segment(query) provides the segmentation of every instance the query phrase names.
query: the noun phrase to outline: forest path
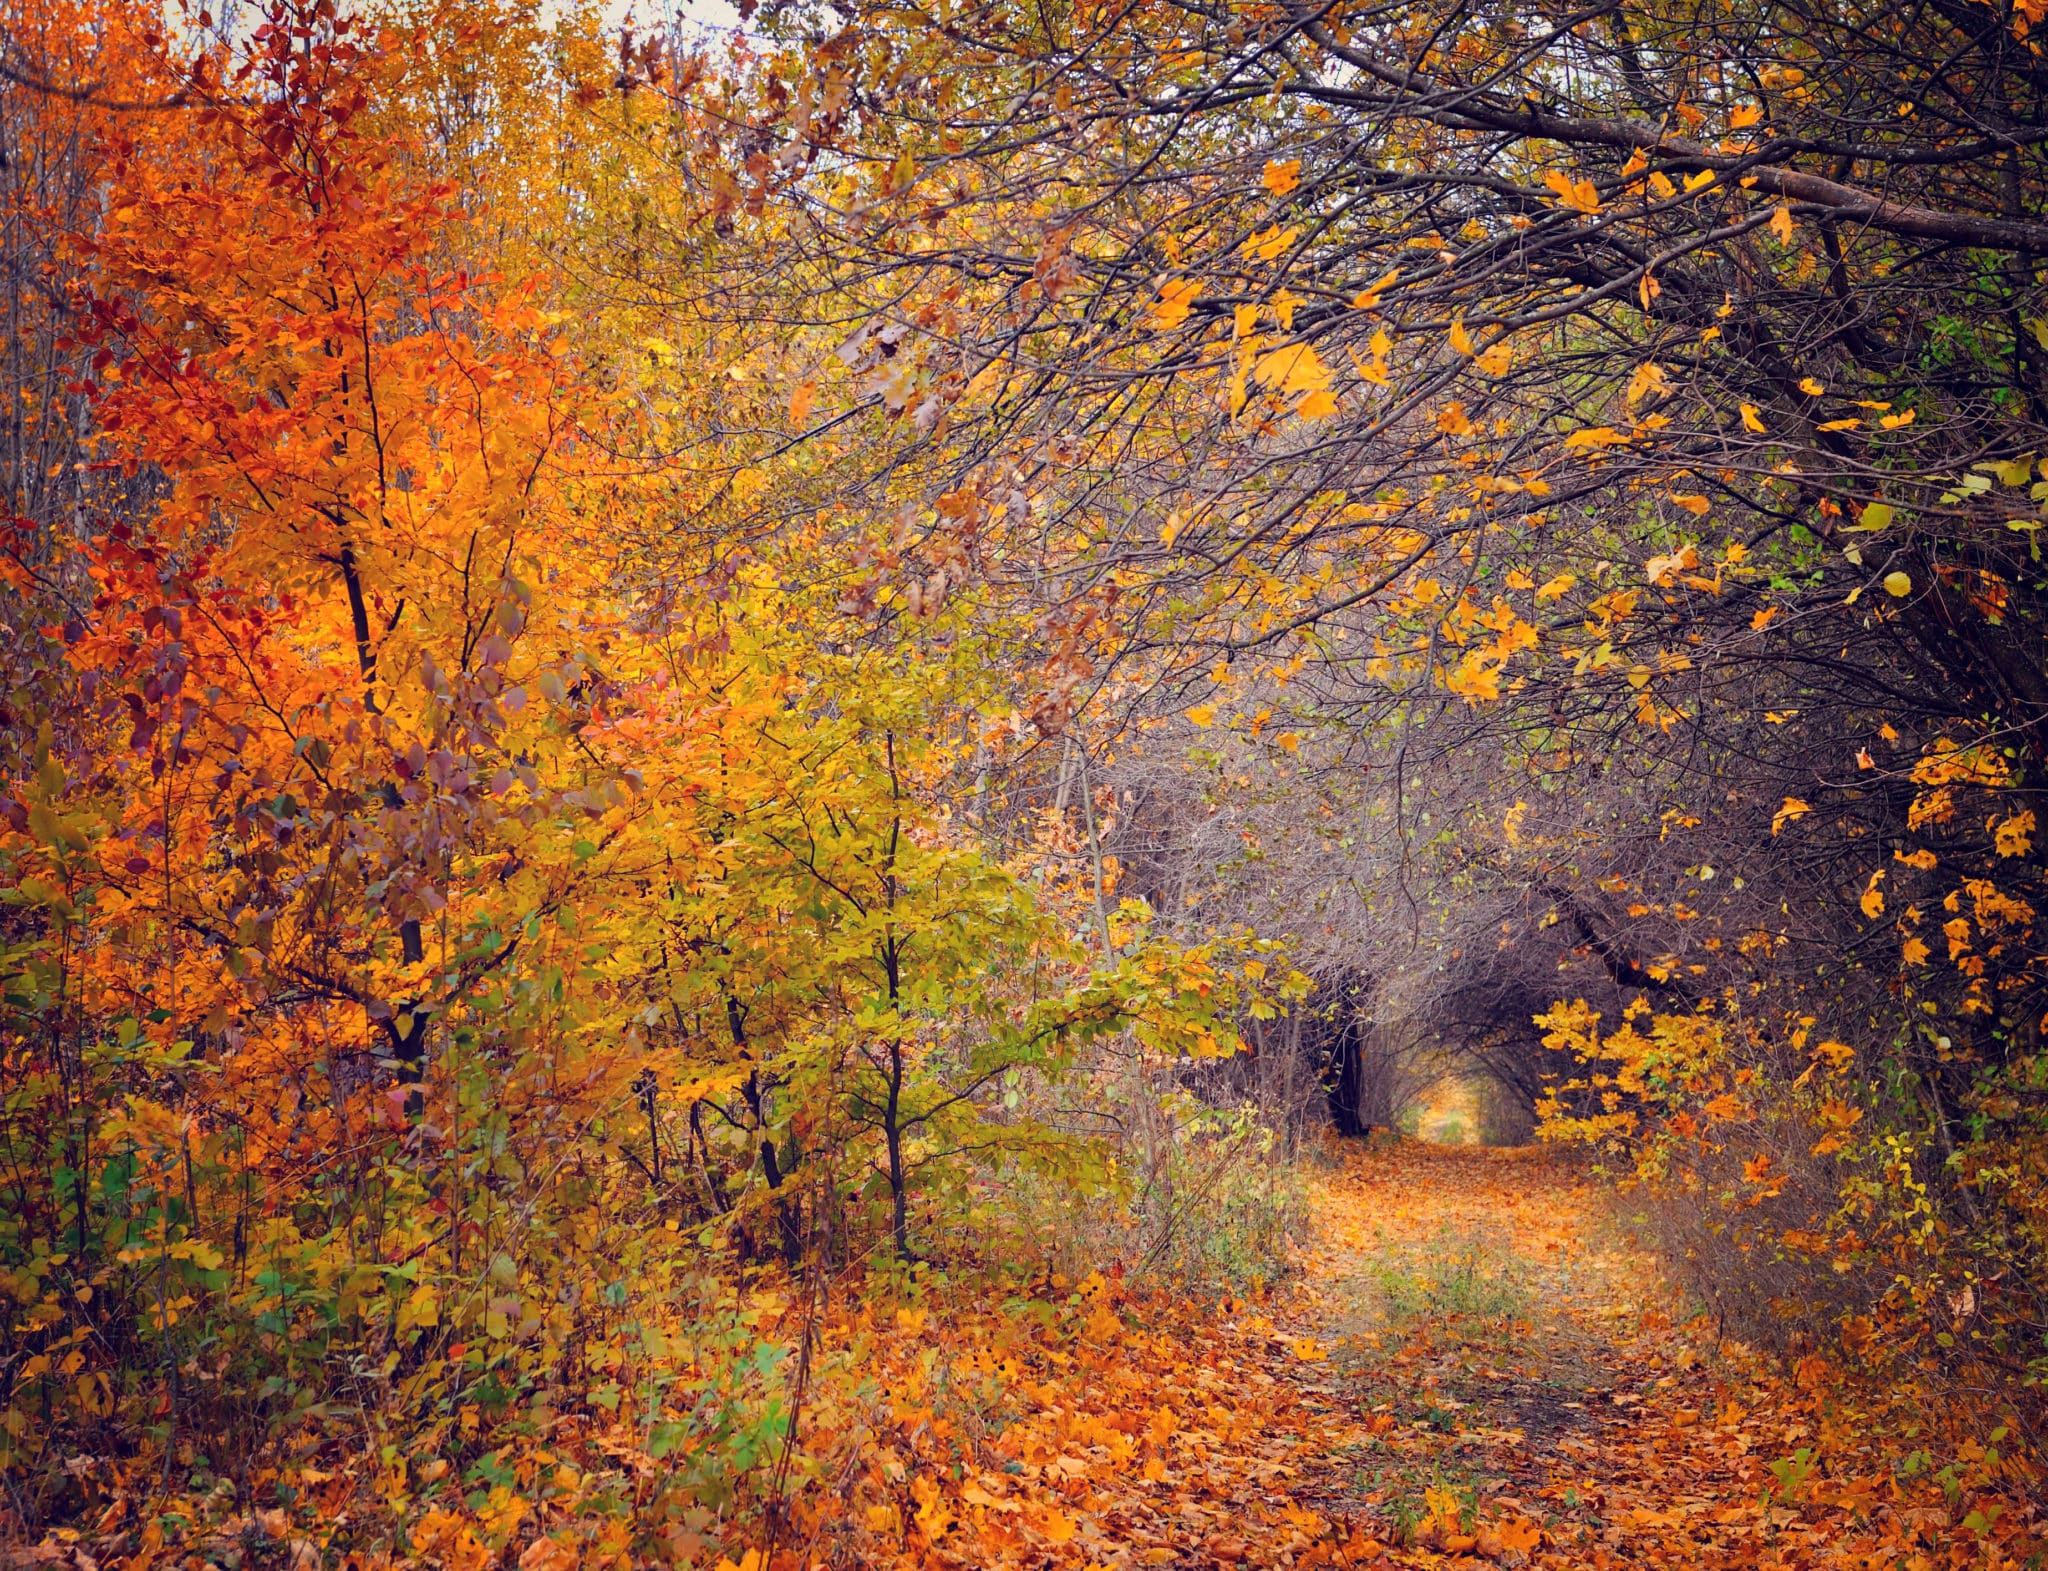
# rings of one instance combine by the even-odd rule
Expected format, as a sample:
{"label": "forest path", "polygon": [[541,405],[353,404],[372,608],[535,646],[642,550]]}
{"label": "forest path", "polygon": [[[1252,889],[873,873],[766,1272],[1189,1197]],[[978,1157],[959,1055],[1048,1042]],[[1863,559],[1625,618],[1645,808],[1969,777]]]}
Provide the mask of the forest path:
{"label": "forest path", "polygon": [[1349,1154],[1325,1184],[1303,1301],[1329,1348],[1329,1377],[1367,1432],[1335,1449],[1298,1495],[1325,1516],[1356,1519],[1401,1562],[1432,1565],[1463,1558],[1580,1566],[1801,1564],[1840,1547],[1838,1526],[1804,1526],[1798,1509],[1762,1505],[1768,1461],[1795,1454],[1808,1435],[1803,1414],[1778,1411],[1783,1394],[1756,1359],[1714,1347],[1707,1327],[1676,1328],[1676,1301],[1655,1262],[1620,1233],[1593,1182],[1545,1149],[1492,1150],[1407,1143]]}
{"label": "forest path", "polygon": [[1112,1316],[1100,1277],[1091,1324],[1054,1359],[995,1449],[1012,1460],[963,1479],[943,1511],[930,1505],[941,1563],[975,1567],[1318,1566],[1609,1571],[1613,1568],[1906,1568],[2017,1564],[1963,1521],[1971,1503],[1898,1475],[1879,1429],[1815,1359],[1802,1366],[1808,1387],[1683,1312],[1653,1258],[1623,1235],[1598,1184],[1551,1151],[1439,1147],[1410,1142],[1339,1148],[1336,1164],[1313,1180],[1314,1229],[1293,1284],[1264,1307],[1155,1300]]}

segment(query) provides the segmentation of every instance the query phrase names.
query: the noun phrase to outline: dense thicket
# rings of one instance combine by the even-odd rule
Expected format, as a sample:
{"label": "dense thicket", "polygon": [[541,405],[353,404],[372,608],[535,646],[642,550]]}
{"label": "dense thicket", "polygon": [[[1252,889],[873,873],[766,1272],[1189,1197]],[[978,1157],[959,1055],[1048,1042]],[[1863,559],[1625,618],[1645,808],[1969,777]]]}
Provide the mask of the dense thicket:
{"label": "dense thicket", "polygon": [[[793,204],[772,299],[838,349],[817,398],[837,418],[900,412],[897,437],[849,487],[871,507],[898,507],[932,560],[958,535],[936,496],[974,499],[981,572],[1043,618],[1037,728],[1119,758],[1126,803],[1110,844],[1186,898],[1221,861],[1231,908],[1301,933],[1333,981],[1366,978],[1375,1019],[1427,1021],[1544,1102],[1555,1132],[1623,1146],[1703,1224],[1680,1240],[1731,1312],[1769,1334],[1827,1335],[1949,1366],[1957,1386],[2020,1390],[2042,1367],[2044,1022],[2038,949],[2044,407],[2042,61],[2029,10],[1989,4],[1825,7],[1123,6],[860,10],[817,68],[793,55],[742,138],[761,187]],[[828,30],[825,15],[783,11],[770,31],[792,41]],[[919,590],[897,571],[878,614],[916,614]],[[817,124],[821,91],[859,125]]]}
{"label": "dense thicket", "polygon": [[[825,1465],[796,1459],[798,1410],[821,1457],[861,1443],[860,1359],[819,1327],[858,1323],[861,1293],[915,1293],[948,1266],[1020,1285],[1088,1255],[1203,1281],[1260,1271],[1280,1210],[1258,1199],[1214,1261],[1174,1189],[1243,1147],[1173,1084],[1178,1064],[1231,1052],[1243,1014],[1271,1015],[1300,985],[1260,942],[1176,943],[1066,867],[1063,832],[1004,857],[952,816],[947,789],[1001,666],[964,617],[883,651],[837,606],[830,515],[739,555],[724,531],[772,482],[734,431],[775,347],[593,292],[573,259],[618,244],[662,195],[636,99],[589,20],[459,6],[353,11],[284,1],[257,12],[166,22],[124,5],[5,11],[5,236],[4,822],[0,838],[0,1251],[6,1532],[95,1530],[94,1553],[319,1554],[568,1555],[527,1519],[539,1501],[574,1502],[598,1559],[752,1540]],[[656,154],[690,126],[656,117]],[[1091,1232],[1059,1220],[1089,1198]]]}

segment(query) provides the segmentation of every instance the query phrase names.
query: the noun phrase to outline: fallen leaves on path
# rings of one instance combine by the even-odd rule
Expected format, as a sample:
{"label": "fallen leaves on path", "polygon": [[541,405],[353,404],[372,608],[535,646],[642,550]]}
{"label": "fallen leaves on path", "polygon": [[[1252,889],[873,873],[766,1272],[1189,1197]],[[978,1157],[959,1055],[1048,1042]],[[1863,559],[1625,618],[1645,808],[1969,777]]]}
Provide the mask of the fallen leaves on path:
{"label": "fallen leaves on path", "polygon": [[[801,1442],[779,1465],[781,1426],[758,1414],[763,1463],[722,1509],[673,1490],[699,1448],[739,1414],[700,1402],[693,1431],[665,1441],[623,1409],[610,1428],[557,1419],[540,1452],[470,1465],[458,1492],[441,1459],[412,1458],[412,1487],[428,1495],[408,1510],[401,1472],[368,1458],[298,1469],[295,1506],[230,1519],[181,1496],[133,1518],[119,1496],[93,1538],[58,1532],[0,1564],[85,1570],[233,1566],[252,1546],[285,1545],[295,1571],[433,1566],[442,1571],[616,1571],[651,1563],[751,1571],[847,1566],[1014,1568],[1353,1567],[1455,1571],[1653,1567],[1928,1571],[2036,1565],[2044,1547],[2039,1466],[2006,1433],[1953,1437],[1928,1428],[1906,1394],[1872,1389],[1815,1356],[1789,1369],[1682,1316],[1651,1260],[1614,1226],[1594,1182],[1546,1151],[1491,1152],[1405,1145],[1344,1148],[1317,1182],[1316,1225],[1285,1291],[1219,1302],[1132,1290],[1114,1274],[1027,1282],[1005,1300],[975,1275],[920,1280],[907,1302],[887,1278],[834,1289],[809,1329],[818,1366],[801,1411]],[[799,1335],[799,1295],[768,1277],[753,1288],[748,1315],[766,1337]],[[373,1483],[408,1524],[398,1553],[365,1546],[352,1521],[374,1521]]]}
{"label": "fallen leaves on path", "polygon": [[[1078,1287],[1068,1311],[1078,1328],[1066,1342],[1012,1318],[945,1330],[949,1344],[986,1335],[986,1352],[951,1364],[938,1349],[890,1351],[886,1432],[839,1497],[859,1512],[856,1552],[874,1561],[986,1566],[1197,1565],[1851,1567],[2018,1566],[2043,1548],[2037,1468],[2002,1436],[1944,1443],[1816,1357],[1790,1372],[1696,1320],[1681,1326],[1654,1264],[1609,1223],[1592,1183],[1546,1153],[1465,1151],[1406,1145],[1347,1153],[1328,1180],[1298,1286],[1274,1305],[1196,1306],[1128,1298],[1098,1275]],[[981,1424],[965,1423],[930,1382],[940,1368],[955,1388],[978,1367],[994,1380]]]}

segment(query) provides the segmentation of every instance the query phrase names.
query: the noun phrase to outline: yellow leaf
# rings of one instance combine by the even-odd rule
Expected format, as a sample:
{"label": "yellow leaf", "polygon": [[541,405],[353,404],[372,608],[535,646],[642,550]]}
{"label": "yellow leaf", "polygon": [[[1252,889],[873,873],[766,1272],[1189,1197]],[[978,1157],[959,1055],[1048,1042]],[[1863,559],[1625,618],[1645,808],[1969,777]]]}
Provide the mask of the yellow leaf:
{"label": "yellow leaf", "polygon": [[1917,411],[1910,409],[1901,413],[1883,416],[1880,421],[1881,427],[1886,430],[1897,429],[1911,424],[1916,419]]}
{"label": "yellow leaf", "polygon": [[1775,836],[1781,831],[1785,824],[1805,815],[1811,811],[1810,804],[1803,800],[1795,797],[1787,797],[1772,819],[1771,833]]}
{"label": "yellow leaf", "polygon": [[1444,683],[1448,690],[1465,698],[1472,703],[1498,698],[1500,691],[1500,667],[1482,650],[1475,650],[1444,676]]}
{"label": "yellow leaf", "polygon": [[1825,432],[1836,432],[1856,429],[1862,424],[1859,417],[1847,417],[1820,423],[1816,429]]}
{"label": "yellow leaf", "polygon": [[1665,585],[1677,574],[1698,566],[1697,548],[1689,544],[1676,553],[1654,556],[1645,563],[1645,576],[1652,584]]}
{"label": "yellow leaf", "polygon": [[1814,1049],[1815,1057],[1826,1061],[1831,1073],[1840,1074],[1854,1061],[1855,1051],[1850,1045],[1834,1040],[1825,1040]]}
{"label": "yellow leaf", "polygon": [[1391,287],[1398,279],[1398,269],[1390,271],[1370,286],[1354,295],[1351,301],[1352,307],[1356,309],[1371,309],[1377,305],[1384,291]]}
{"label": "yellow leaf", "polygon": [[1317,390],[1306,395],[1297,406],[1296,412],[1301,418],[1318,419],[1326,418],[1335,413],[1338,407],[1334,396],[1326,390]]}
{"label": "yellow leaf", "polygon": [[1276,196],[1285,196],[1299,185],[1301,159],[1283,161],[1267,161],[1260,181],[1265,188]]}
{"label": "yellow leaf", "polygon": [[1774,212],[1769,225],[1771,232],[1781,244],[1789,246],[1793,241],[1795,233],[1795,222],[1789,205],[1780,205]]}
{"label": "yellow leaf", "polygon": [[1213,724],[1216,711],[1214,705],[1198,705],[1186,711],[1188,720],[1197,727],[1206,728]]}
{"label": "yellow leaf", "polygon": [[1886,592],[1896,598],[1902,598],[1911,593],[1912,581],[1907,573],[1895,570],[1884,577],[1882,585]]}
{"label": "yellow leaf", "polygon": [[1509,571],[1505,581],[1508,588],[1518,590],[1527,590],[1533,588],[1535,582],[1532,576],[1526,569],[1518,567]]}
{"label": "yellow leaf", "polygon": [[1260,385],[1286,396],[1298,393],[1323,391],[1329,386],[1329,374],[1311,345],[1297,344],[1280,348],[1260,357],[1252,373]]}
{"label": "yellow leaf", "polygon": [[916,1514],[916,1522],[928,1541],[934,1541],[943,1536],[953,1523],[953,1513],[945,1507],[944,1497],[935,1491],[923,1501]]}
{"label": "yellow leaf", "polygon": [[1512,358],[1509,346],[1504,342],[1497,342],[1476,358],[1475,365],[1483,374],[1496,377],[1503,375],[1510,369]]}
{"label": "yellow leaf", "polygon": [[1825,393],[1826,389],[1824,384],[1814,377],[1809,376],[1802,379],[1798,385],[1801,391],[1810,396],[1820,396]]}
{"label": "yellow leaf", "polygon": [[1603,426],[1578,430],[1567,436],[1564,446],[1569,450],[1581,450],[1616,445],[1626,445],[1630,438],[1611,427]]}
{"label": "yellow leaf", "polygon": [[1461,355],[1472,356],[1475,351],[1474,343],[1460,318],[1452,321],[1449,331],[1449,339],[1452,349]]}
{"label": "yellow leaf", "polygon": [[979,370],[968,382],[962,394],[963,400],[972,400],[996,385],[1003,378],[1003,362],[999,359],[993,359]]}
{"label": "yellow leaf", "polygon": [[1199,294],[1200,284],[1197,279],[1170,281],[1161,286],[1160,297],[1151,307],[1153,325],[1161,329],[1171,329],[1182,324],[1190,314],[1192,303]]}
{"label": "yellow leaf", "polygon": [[1072,1539],[1077,1531],[1076,1524],[1055,1507],[1046,1506],[1037,1524],[1040,1532],[1053,1543],[1062,1544]]}
{"label": "yellow leaf", "polygon": [[1653,394],[1662,394],[1670,391],[1668,381],[1660,366],[1653,362],[1645,362],[1636,368],[1625,393],[1625,401],[1632,405]]}
{"label": "yellow leaf", "polygon": [[438,1304],[435,1290],[431,1285],[423,1283],[414,1286],[399,1311],[398,1320],[399,1329],[404,1330],[420,1327],[430,1327],[438,1324]]}
{"label": "yellow leaf", "polygon": [[1566,572],[1557,575],[1549,580],[1536,591],[1535,598],[1540,601],[1560,600],[1577,582],[1576,573]]}
{"label": "yellow leaf", "polygon": [[1736,108],[1731,115],[1729,122],[1731,129],[1745,129],[1758,123],[1762,117],[1762,107],[1756,104],[1744,104]]}
{"label": "yellow leaf", "polygon": [[1902,947],[1902,958],[1906,964],[1917,965],[1925,962],[1929,953],[1929,946],[1917,936],[1906,939]]}
{"label": "yellow leaf", "polygon": [[2029,850],[2036,825],[2036,817],[2032,810],[2023,810],[1999,823],[1995,830],[1995,849],[2000,858],[2023,855]]}
{"label": "yellow leaf", "polygon": [[1283,231],[1280,226],[1276,224],[1253,236],[1246,242],[1246,248],[1263,261],[1273,261],[1290,247],[1299,234],[1298,228],[1288,228]]}
{"label": "yellow leaf", "polygon": [[1583,180],[1575,181],[1565,172],[1553,170],[1545,175],[1545,185],[1556,195],[1559,205],[1587,214],[1596,214],[1601,206],[1596,186],[1591,181]]}
{"label": "yellow leaf", "polygon": [[1703,170],[1685,179],[1684,189],[1687,194],[1692,194],[1713,184],[1717,178],[1716,172],[1711,170]]}
{"label": "yellow leaf", "polygon": [[[792,423],[800,426],[807,422],[814,400],[816,385],[814,381],[805,381],[797,386],[792,392],[789,403],[789,416]],[[973,391],[973,384],[969,383],[969,390]]]}
{"label": "yellow leaf", "polygon": [[1752,404],[1744,403],[1739,406],[1744,427],[1749,431],[1760,434],[1765,433],[1767,429],[1760,417],[1758,407]]}
{"label": "yellow leaf", "polygon": [[1885,908],[1884,895],[1878,886],[1886,875],[1882,868],[1872,874],[1869,882],[1859,901],[1860,907],[1865,916],[1873,920],[1882,915]]}
{"label": "yellow leaf", "polygon": [[1504,1549],[1525,1555],[1533,1554],[1542,1541],[1543,1529],[1538,1521],[1525,1517],[1517,1517],[1497,1523],[1493,1530]]}

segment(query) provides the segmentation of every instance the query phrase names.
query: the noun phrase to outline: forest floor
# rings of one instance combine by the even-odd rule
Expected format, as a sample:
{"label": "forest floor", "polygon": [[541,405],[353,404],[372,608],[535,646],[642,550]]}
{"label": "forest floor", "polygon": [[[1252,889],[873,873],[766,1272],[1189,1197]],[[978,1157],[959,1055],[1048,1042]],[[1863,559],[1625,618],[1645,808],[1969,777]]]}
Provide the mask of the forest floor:
{"label": "forest floor", "polygon": [[1652,1260],[1624,1236],[1591,1180],[1546,1152],[1400,1145],[1346,1153],[1320,1186],[1317,1230],[1295,1287],[1258,1312],[1127,1307],[1124,1330],[1105,1316],[1043,1385],[1023,1384],[1031,1404],[995,1443],[1007,1462],[925,1500],[905,1541],[950,1564],[1621,1567],[1928,1567],[2029,1565],[2042,1546],[2039,1506],[1972,1492],[1927,1457],[1915,1464],[1819,1359],[1793,1373],[1685,1316]]}

